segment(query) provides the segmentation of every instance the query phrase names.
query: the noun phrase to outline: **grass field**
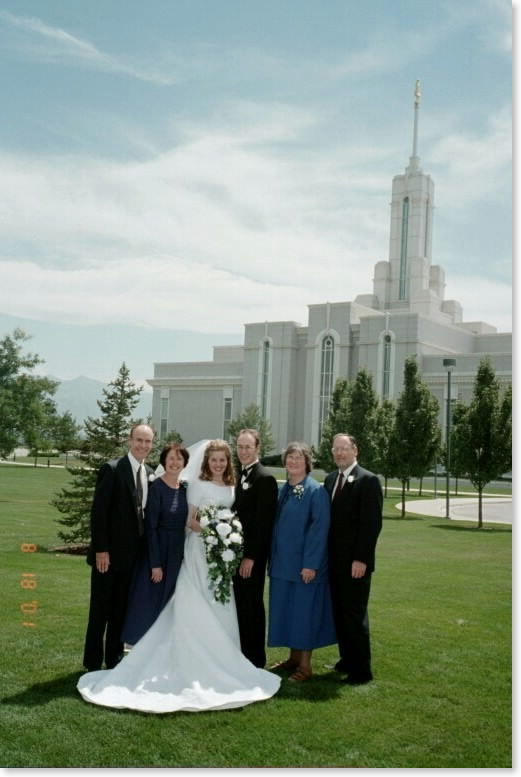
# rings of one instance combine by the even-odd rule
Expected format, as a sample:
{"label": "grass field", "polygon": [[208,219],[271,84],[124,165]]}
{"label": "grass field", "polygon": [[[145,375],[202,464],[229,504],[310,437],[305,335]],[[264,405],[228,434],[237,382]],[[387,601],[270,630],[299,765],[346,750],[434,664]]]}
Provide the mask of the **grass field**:
{"label": "grass field", "polygon": [[[386,502],[386,519],[379,544],[370,607],[375,682],[355,689],[338,683],[338,676],[327,667],[338,658],[334,647],[317,650],[314,656],[315,677],[307,684],[294,687],[284,681],[275,698],[237,710],[159,715],[105,709],[84,703],[74,688],[80,673],[88,602],[89,570],[83,557],[48,552],[57,539],[56,512],[47,503],[69,476],[63,470],[0,466],[0,553],[3,597],[0,620],[3,645],[2,668],[1,765],[7,767],[437,767],[507,768],[511,766],[511,528],[490,525],[479,531],[473,525],[409,516],[404,520],[397,517],[396,496]],[[269,650],[270,661],[287,656],[285,650]]]}

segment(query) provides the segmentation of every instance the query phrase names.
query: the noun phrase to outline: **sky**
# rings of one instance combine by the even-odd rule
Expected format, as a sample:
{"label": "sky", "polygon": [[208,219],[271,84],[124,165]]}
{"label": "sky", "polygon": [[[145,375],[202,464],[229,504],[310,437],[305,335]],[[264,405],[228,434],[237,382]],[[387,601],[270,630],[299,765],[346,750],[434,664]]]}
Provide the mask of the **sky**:
{"label": "sky", "polygon": [[445,298],[461,301],[465,321],[483,320],[506,332],[512,329],[512,181],[511,130],[512,5],[506,0],[249,0],[0,0],[0,73],[3,85],[0,131],[0,338],[20,325],[33,337],[28,346],[46,361],[41,370],[64,380],[81,375],[111,381],[124,360],[138,383],[153,375],[153,362],[211,359],[213,344],[242,343],[245,322],[293,320],[306,325],[308,304],[349,300],[372,289],[374,263],[388,258],[392,176],[403,173],[412,153],[415,80],[421,80],[418,153],[422,168],[436,183],[432,260],[446,272]]}

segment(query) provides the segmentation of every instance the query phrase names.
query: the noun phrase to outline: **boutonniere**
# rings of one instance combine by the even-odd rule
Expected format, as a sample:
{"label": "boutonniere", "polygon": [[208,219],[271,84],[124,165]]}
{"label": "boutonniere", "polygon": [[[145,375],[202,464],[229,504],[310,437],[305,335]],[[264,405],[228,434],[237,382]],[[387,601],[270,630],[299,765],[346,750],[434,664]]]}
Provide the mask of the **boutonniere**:
{"label": "boutonniere", "polygon": [[347,483],[353,483],[355,479],[355,476],[351,474],[347,477]]}
{"label": "boutonniere", "polygon": [[156,479],[156,475],[154,473],[150,473],[148,477],[148,481],[151,482],[155,480]]}
{"label": "boutonniere", "polygon": [[302,497],[304,493],[304,488],[305,487],[300,484],[293,487],[293,493],[299,501]]}
{"label": "boutonniere", "polygon": [[246,481],[245,480],[242,484],[242,488],[243,490],[247,490],[250,486],[248,482]]}

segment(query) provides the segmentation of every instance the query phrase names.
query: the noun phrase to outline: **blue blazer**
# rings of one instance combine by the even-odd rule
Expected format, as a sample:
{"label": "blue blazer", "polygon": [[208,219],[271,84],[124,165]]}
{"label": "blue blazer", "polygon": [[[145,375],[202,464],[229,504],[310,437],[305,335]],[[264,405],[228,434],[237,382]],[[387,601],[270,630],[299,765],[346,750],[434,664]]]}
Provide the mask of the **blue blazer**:
{"label": "blue blazer", "polygon": [[327,575],[328,567],[328,537],[330,521],[330,503],[327,492],[318,482],[308,475],[299,485],[303,487],[303,492],[300,498],[294,492],[295,487],[285,483],[280,489],[276,516],[272,539],[272,548],[269,573],[271,577],[292,581],[301,581],[300,573],[303,568],[315,569],[317,574],[315,579]]}

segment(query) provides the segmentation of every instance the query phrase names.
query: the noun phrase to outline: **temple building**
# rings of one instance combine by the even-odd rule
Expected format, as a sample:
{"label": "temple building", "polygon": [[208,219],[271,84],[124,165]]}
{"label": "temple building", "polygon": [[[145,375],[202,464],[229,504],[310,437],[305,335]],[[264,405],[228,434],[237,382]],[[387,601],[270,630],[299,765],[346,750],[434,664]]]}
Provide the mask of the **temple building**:
{"label": "temple building", "polygon": [[[444,299],[445,275],[443,268],[432,263],[434,181],[421,170],[417,149],[420,84],[416,81],[412,154],[404,173],[395,176],[392,183],[389,259],[375,263],[372,293],[359,294],[351,301],[308,305],[307,325],[288,320],[245,323],[243,345],[214,347],[213,360],[201,362],[163,362],[154,364],[154,377],[147,380],[153,389],[152,422],[162,439],[174,428],[188,445],[201,438],[226,437],[229,422],[248,405],[255,403],[271,424],[276,451],[292,440],[303,440],[317,447],[337,378],[353,380],[362,367],[372,376],[374,390],[381,399],[396,399],[403,387],[404,362],[408,356],[416,355],[421,375],[440,403],[440,424],[450,384],[452,400],[470,401],[480,359],[488,355],[500,384],[509,385],[512,380],[512,334],[497,332],[495,327],[481,321],[464,321],[461,303]],[[449,382],[444,359],[456,360]]]}

